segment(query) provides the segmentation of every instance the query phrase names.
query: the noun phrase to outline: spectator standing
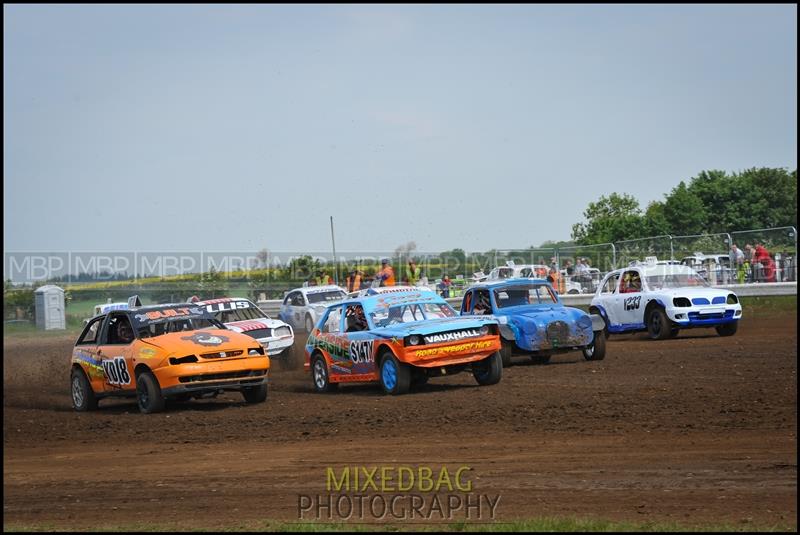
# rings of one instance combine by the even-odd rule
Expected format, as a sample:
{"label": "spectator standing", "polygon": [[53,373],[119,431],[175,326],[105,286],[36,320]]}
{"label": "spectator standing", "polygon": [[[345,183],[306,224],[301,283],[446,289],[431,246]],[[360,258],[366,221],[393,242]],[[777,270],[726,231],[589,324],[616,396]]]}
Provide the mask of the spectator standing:
{"label": "spectator standing", "polygon": [[409,286],[414,286],[418,283],[421,277],[421,269],[417,266],[415,261],[413,259],[408,261],[408,273],[407,277]]}
{"label": "spectator standing", "polygon": [[776,282],[776,277],[775,264],[767,249],[762,244],[757,242],[754,249],[754,263],[760,264],[764,282]]}
{"label": "spectator standing", "polygon": [[396,286],[394,271],[392,267],[389,262],[389,258],[385,258],[381,260],[382,267],[376,275],[376,279],[380,280],[380,286]]}
{"label": "spectator standing", "polygon": [[731,256],[732,268],[736,274],[737,282],[740,284],[744,284],[746,275],[745,266],[745,256],[743,251],[736,246],[734,243],[731,248]]}
{"label": "spectator standing", "polygon": [[450,290],[452,285],[452,281],[450,279],[448,275],[444,275],[439,285],[441,296],[444,298],[450,298]]}

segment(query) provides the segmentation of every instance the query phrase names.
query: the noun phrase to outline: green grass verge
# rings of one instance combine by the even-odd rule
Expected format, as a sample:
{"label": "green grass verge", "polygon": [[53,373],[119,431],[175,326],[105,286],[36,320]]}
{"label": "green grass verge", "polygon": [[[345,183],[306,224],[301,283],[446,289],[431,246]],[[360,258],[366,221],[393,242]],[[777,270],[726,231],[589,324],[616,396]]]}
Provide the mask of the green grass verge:
{"label": "green grass verge", "polygon": [[502,522],[473,522],[465,521],[446,523],[360,523],[263,521],[238,523],[234,525],[206,527],[187,527],[176,524],[137,523],[113,525],[96,525],[86,528],[66,528],[49,523],[35,524],[4,523],[4,531],[110,531],[121,532],[130,531],[139,532],[162,531],[217,531],[234,532],[238,531],[299,532],[361,532],[434,531],[457,532],[671,532],[743,532],[747,531],[772,532],[796,531],[788,525],[757,525],[749,522],[736,524],[687,524],[656,522],[619,522],[600,520],[565,518],[540,518]]}

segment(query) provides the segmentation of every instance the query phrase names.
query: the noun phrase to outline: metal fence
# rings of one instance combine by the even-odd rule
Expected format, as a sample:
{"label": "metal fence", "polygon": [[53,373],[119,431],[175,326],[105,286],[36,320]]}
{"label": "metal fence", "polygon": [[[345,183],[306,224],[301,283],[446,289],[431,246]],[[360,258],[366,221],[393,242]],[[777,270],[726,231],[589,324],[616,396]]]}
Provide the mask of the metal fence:
{"label": "metal fence", "polygon": [[[91,303],[126,300],[130,295],[139,294],[150,303],[184,301],[192,295],[208,298],[228,295],[249,297],[256,301],[281,299],[285,292],[304,284],[315,284],[320,267],[343,287],[350,269],[364,269],[364,280],[369,281],[375,276],[383,257],[390,258],[395,270],[397,284],[402,284],[407,275],[407,262],[413,256],[427,281],[428,287],[440,290],[444,275],[450,278],[449,297],[458,297],[475,279],[475,272],[487,274],[494,268],[510,262],[517,264],[557,265],[565,282],[564,293],[592,294],[606,272],[652,256],[692,266],[713,285],[797,282],[797,232],[795,226],[686,236],[664,235],[600,244],[545,248],[501,249],[480,253],[453,250],[450,254],[407,252],[338,255],[336,262],[324,253],[309,255],[317,263],[308,265],[292,261],[307,254],[271,255],[257,270],[245,269],[247,262],[220,264],[240,267],[239,271],[205,270],[202,260],[212,258],[212,253],[198,253],[200,270],[162,274],[158,277],[143,278],[142,272],[128,280],[117,280],[115,273],[103,282],[62,282],[72,300],[67,309],[67,314],[89,314]],[[50,276],[28,281],[27,287],[7,287],[4,297],[4,314],[6,319],[20,319],[32,315],[32,289],[47,282],[60,284]],[[84,266],[95,257],[87,254],[84,259],[74,253],[45,254],[9,260],[6,252],[6,266],[28,266],[31,273],[47,272],[44,266],[63,266],[57,274],[62,275],[77,257]],[[160,258],[154,254],[147,265],[155,265]],[[158,265],[184,265],[185,253],[179,262]],[[136,259],[137,253],[127,255]],[[50,262],[64,258],[64,262]]]}

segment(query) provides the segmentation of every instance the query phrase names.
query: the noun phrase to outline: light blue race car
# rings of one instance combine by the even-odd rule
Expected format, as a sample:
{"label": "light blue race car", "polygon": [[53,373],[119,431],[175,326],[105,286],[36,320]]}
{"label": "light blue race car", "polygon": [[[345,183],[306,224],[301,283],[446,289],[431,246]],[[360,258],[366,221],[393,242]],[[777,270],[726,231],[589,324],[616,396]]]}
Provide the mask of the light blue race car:
{"label": "light blue race car", "polygon": [[545,279],[519,278],[480,283],[471,287],[464,296],[461,307],[461,315],[493,315],[499,320],[502,343],[501,355],[504,366],[509,366],[514,355],[528,355],[534,362],[547,363],[553,354],[581,350],[586,360],[603,360],[606,351],[605,322],[600,315],[587,313],[579,309],[564,306],[550,284]]}

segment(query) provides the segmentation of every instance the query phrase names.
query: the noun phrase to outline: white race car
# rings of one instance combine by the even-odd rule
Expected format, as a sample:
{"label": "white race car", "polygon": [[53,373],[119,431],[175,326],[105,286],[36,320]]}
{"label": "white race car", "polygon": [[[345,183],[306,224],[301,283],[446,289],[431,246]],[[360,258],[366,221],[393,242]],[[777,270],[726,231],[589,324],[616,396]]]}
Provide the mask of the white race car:
{"label": "white race car", "polygon": [[295,328],[302,328],[310,333],[319,317],[324,314],[328,306],[346,298],[347,294],[345,289],[335,285],[322,285],[297,288],[288,292],[280,308],[279,318]]}
{"label": "white race car", "polygon": [[652,261],[646,263],[639,263],[610,272],[604,277],[591,302],[590,313],[600,314],[606,322],[609,334],[647,331],[652,339],[663,339],[676,336],[682,328],[714,327],[720,336],[730,336],[735,334],[742,315],[742,309],[736,294],[727,289],[713,288],[695,271],[688,266],[663,264]]}
{"label": "white race car", "polygon": [[292,327],[280,320],[272,319],[255,304],[246,298],[220,298],[203,301],[195,301],[194,305],[202,306],[229,329],[233,331],[243,333],[256,339],[266,351],[269,357],[286,357],[291,352],[286,350],[294,344],[294,333]]}

